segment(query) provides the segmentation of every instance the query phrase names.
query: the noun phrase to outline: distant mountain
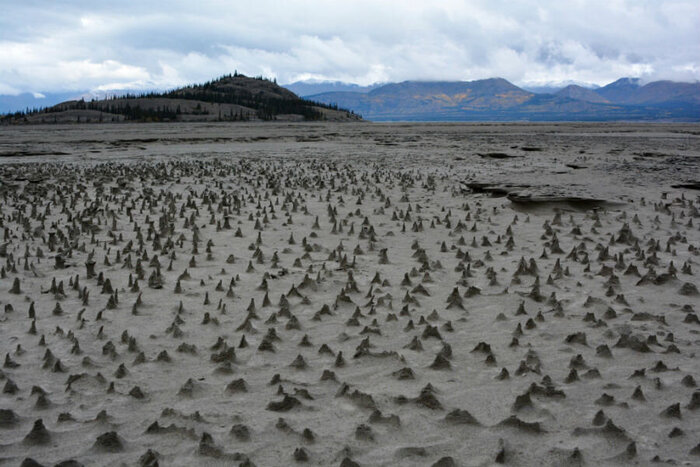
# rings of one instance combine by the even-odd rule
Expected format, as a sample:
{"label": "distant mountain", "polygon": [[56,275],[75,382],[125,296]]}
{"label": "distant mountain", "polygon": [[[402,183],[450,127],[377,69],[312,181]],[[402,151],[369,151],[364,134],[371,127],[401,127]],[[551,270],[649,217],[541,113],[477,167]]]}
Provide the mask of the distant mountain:
{"label": "distant mountain", "polygon": [[641,87],[638,80],[625,78],[595,90],[571,85],[551,94],[538,94],[526,91],[501,78],[493,78],[467,82],[420,82],[410,81],[384,85],[366,93],[350,92],[331,92],[307,96],[311,100],[350,109],[367,119],[379,121],[474,121],[484,120],[507,121],[529,120],[534,121],[700,121],[700,83],[676,83],[667,81],[653,82]]}
{"label": "distant mountain", "polygon": [[577,81],[568,80],[568,81],[555,82],[547,84],[540,84],[536,85],[528,84],[524,84],[519,87],[525,90],[537,94],[555,94],[568,86],[574,85],[582,88],[596,90],[599,86],[589,83],[585,83]]}
{"label": "distant mountain", "polygon": [[366,93],[327,93],[309,96],[310,100],[343,106],[372,119],[385,120],[445,119],[450,120],[456,119],[468,112],[476,112],[499,111],[517,106],[530,99],[534,94],[527,92],[500,78],[495,78],[469,82],[425,82],[409,81],[385,85]]}
{"label": "distant mountain", "polygon": [[365,93],[382,85],[380,84],[375,84],[367,86],[361,86],[356,84],[340,82],[341,81],[299,81],[281,86],[293,92],[301,97],[305,97],[316,94],[332,92],[354,92]]}
{"label": "distant mountain", "polygon": [[683,103],[693,103],[700,106],[700,83],[681,83],[669,81],[658,81],[649,83],[639,88],[630,98],[627,102],[635,104],[658,104]]}
{"label": "distant mountain", "polygon": [[602,97],[605,101],[616,104],[631,105],[661,105],[665,106],[675,104],[700,104],[700,83],[687,83],[667,81],[657,81],[642,85],[638,79],[622,78],[603,87],[585,94],[589,101],[593,102],[596,95]]}
{"label": "distant mountain", "polygon": [[641,86],[639,78],[620,78],[620,79],[596,90],[596,93],[610,102],[619,103],[627,103],[637,92]]}
{"label": "distant mountain", "polygon": [[557,96],[580,100],[587,102],[600,103],[609,103],[609,101],[593,90],[574,85],[569,85],[554,94]]}
{"label": "distant mountain", "polygon": [[45,93],[23,93],[16,95],[0,95],[0,114],[4,114],[29,109],[48,107],[67,100],[73,99],[83,94],[86,91],[75,91],[73,92]]}
{"label": "distant mountain", "polygon": [[82,99],[63,102],[39,111],[12,114],[2,118],[2,123],[52,123],[75,122],[149,121],[241,121],[272,120],[310,121],[327,120],[339,121],[360,120],[358,116],[349,111],[339,110],[336,106],[313,102],[303,99],[272,81],[260,77],[254,78],[237,74],[225,76],[203,84],[193,85],[161,93],[151,92],[138,95],[129,95],[86,101]]}
{"label": "distant mountain", "polygon": [[535,94],[555,94],[567,86],[562,86],[554,85],[550,86],[544,85],[546,86],[521,86],[522,89],[526,91],[531,92]]}

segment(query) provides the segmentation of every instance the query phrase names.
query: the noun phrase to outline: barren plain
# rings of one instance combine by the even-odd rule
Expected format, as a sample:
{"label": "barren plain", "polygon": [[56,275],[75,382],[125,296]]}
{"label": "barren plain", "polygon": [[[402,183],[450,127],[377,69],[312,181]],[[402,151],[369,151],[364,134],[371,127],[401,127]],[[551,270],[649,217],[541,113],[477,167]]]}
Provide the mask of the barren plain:
{"label": "barren plain", "polygon": [[700,126],[678,124],[182,124],[0,126],[0,465],[279,465],[526,466],[698,464],[700,460],[700,331],[698,282],[700,251]]}

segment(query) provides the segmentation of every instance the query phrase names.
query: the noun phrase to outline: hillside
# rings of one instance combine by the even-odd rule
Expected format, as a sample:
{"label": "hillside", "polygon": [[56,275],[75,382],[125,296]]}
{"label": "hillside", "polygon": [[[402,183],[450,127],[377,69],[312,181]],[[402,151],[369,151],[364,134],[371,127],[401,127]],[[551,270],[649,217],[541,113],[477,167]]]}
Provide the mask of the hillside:
{"label": "hillside", "polygon": [[700,83],[678,83],[670,81],[657,81],[645,85],[639,88],[632,98],[630,103],[639,104],[656,104],[679,103],[692,103],[696,105],[700,105]]}
{"label": "hillside", "polygon": [[638,80],[624,78],[599,89],[593,90],[574,85],[567,86],[553,94],[537,94],[526,91],[501,78],[465,82],[405,82],[388,84],[365,93],[351,92],[332,92],[313,95],[309,99],[350,109],[370,120],[387,121],[475,121],[484,120],[507,121],[700,121],[700,83],[678,83],[667,81],[654,82],[641,86]]}
{"label": "hillside", "polygon": [[138,95],[130,95],[89,101],[81,100],[66,101],[47,108],[26,112],[20,112],[2,117],[3,123],[64,123],[69,122],[86,123],[132,121],[265,121],[274,120],[297,121],[351,121],[360,120],[359,115],[338,108],[334,105],[318,103],[303,99],[272,81],[258,77],[254,78],[237,74],[225,76],[203,84],[193,85],[161,93],[154,92]]}
{"label": "hillside", "polygon": [[634,78],[621,78],[607,85],[596,90],[595,92],[610,102],[621,103],[628,103],[635,98],[633,97],[638,91],[641,86],[639,80]]}
{"label": "hillside", "polygon": [[600,103],[609,103],[609,101],[593,90],[576,85],[569,85],[555,93],[556,96],[579,100],[587,102]]}

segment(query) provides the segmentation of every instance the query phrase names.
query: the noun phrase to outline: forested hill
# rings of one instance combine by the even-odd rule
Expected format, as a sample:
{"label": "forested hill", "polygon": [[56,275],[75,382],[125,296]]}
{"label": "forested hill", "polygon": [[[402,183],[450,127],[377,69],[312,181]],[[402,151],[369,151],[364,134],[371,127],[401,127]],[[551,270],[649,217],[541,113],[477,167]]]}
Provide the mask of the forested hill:
{"label": "forested hill", "polygon": [[352,112],[340,109],[334,104],[319,103],[300,98],[295,94],[272,81],[261,77],[248,77],[237,73],[223,76],[215,80],[164,92],[153,92],[141,94],[130,94],[97,100],[71,100],[44,109],[33,109],[3,116],[2,123],[65,123],[69,122],[86,123],[131,121],[142,122],[194,121],[266,121],[275,120],[298,121],[352,121],[362,119]]}

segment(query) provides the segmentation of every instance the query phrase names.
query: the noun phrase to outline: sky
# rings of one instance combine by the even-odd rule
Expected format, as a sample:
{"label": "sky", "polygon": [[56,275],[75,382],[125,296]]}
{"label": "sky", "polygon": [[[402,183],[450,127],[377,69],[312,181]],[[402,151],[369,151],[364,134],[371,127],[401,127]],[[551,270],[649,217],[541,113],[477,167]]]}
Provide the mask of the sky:
{"label": "sky", "polygon": [[679,81],[700,81],[700,5],[697,0],[501,0],[368,1],[364,0],[271,1],[173,0],[166,1],[130,0],[0,0],[0,94],[35,93],[83,90],[165,89],[206,81],[235,70],[246,75],[274,78],[281,84],[302,80],[335,80],[363,85],[410,80],[472,80],[501,76],[521,86],[568,82],[603,85],[622,77],[638,77],[645,81],[668,79]]}

